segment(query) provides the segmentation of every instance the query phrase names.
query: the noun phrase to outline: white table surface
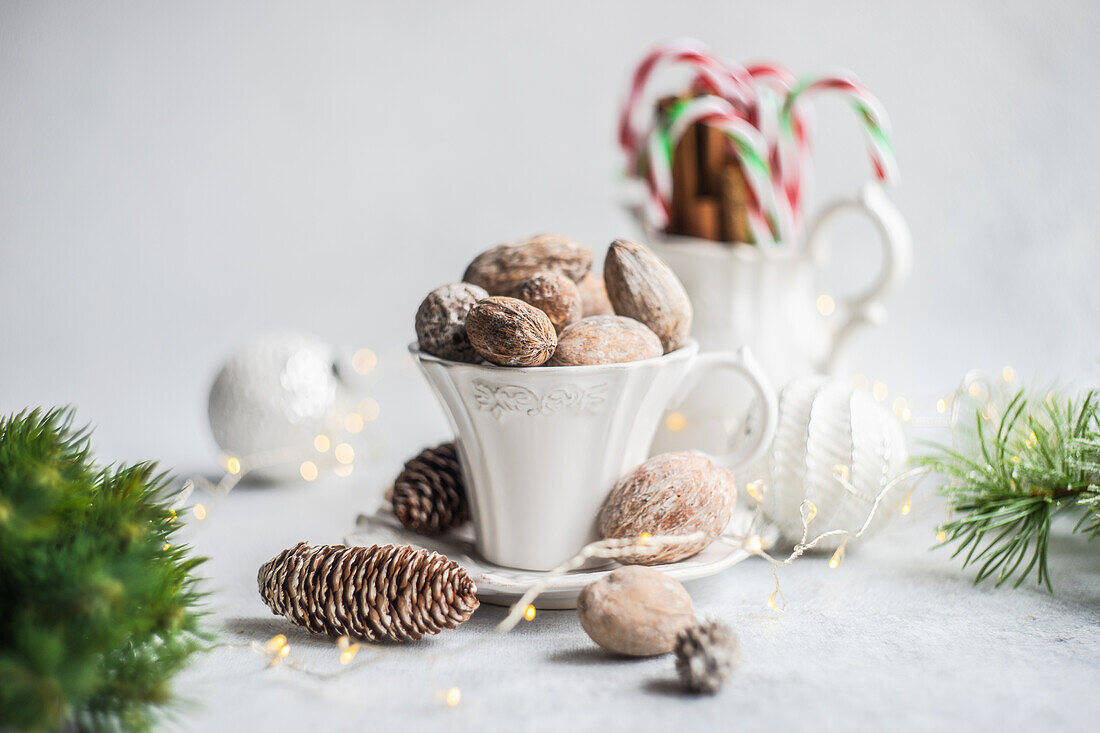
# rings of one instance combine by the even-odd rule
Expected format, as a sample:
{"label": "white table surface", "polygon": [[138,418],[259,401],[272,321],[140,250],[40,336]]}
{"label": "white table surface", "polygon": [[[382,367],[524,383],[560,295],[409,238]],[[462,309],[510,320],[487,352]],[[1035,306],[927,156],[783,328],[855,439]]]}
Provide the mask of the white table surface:
{"label": "white table surface", "polygon": [[[890,303],[890,325],[856,339],[857,370],[887,383],[922,415],[972,367],[995,374],[1010,363],[1025,381],[1077,386],[1098,383],[1100,143],[1092,124],[1100,117],[1100,6],[1092,2],[901,3],[557,2],[552,4],[325,2],[64,3],[11,0],[0,4],[0,409],[71,403],[98,428],[94,442],[105,461],[158,458],[182,475],[212,470],[217,454],[206,425],[204,398],[219,363],[243,338],[261,331],[296,329],[341,345],[374,347],[383,357],[373,392],[381,404],[376,456],[345,479],[267,489],[241,488],[215,504],[192,540],[209,561],[213,627],[224,629],[223,646],[200,658],[177,680],[188,699],[173,727],[193,731],[486,729],[1007,730],[1082,729],[1100,716],[1100,562],[1094,545],[1059,535],[1051,550],[1054,597],[1034,588],[976,588],[944,551],[928,552],[942,510],[928,495],[890,532],[856,548],[835,572],[813,557],[783,571],[786,614],[767,611],[772,578],[761,562],[747,562],[692,589],[697,609],[733,624],[746,651],[743,668],[725,693],[695,700],[674,693],[670,658],[623,663],[595,651],[569,612],[545,612],[505,637],[489,635],[502,610],[484,607],[459,631],[418,644],[365,651],[341,676],[332,645],[291,631],[265,609],[254,590],[258,564],[297,540],[338,541],[405,457],[447,434],[426,387],[394,357],[411,337],[412,315],[425,292],[457,277],[477,250],[540,230],[560,230],[596,247],[634,229],[618,207],[620,160],[612,142],[616,106],[631,65],[656,38],[695,34],[734,59],[776,58],[803,72],[850,67],[877,93],[891,114],[903,181],[892,195],[913,226],[916,254],[911,280]],[[818,199],[853,190],[869,171],[851,111],[836,101],[820,105]],[[247,644],[284,631],[291,638],[291,664],[268,669]],[[866,233],[855,229],[833,277],[866,274]],[[452,684],[462,688],[462,703],[449,710],[434,695]]]}

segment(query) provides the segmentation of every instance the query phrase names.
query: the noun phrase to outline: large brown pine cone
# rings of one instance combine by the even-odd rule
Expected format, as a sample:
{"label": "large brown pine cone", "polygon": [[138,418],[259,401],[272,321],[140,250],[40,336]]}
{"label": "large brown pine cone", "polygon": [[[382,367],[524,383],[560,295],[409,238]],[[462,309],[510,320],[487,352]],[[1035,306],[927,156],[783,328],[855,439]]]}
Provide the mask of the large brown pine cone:
{"label": "large brown pine cone", "polygon": [[333,545],[312,547],[304,542],[284,551],[261,567],[258,574],[259,594],[274,613],[312,631],[338,637],[343,635],[372,641],[389,640],[418,640],[425,634],[435,634],[464,622],[479,606],[474,583],[461,567],[440,554],[408,546],[376,545],[369,547]]}
{"label": "large brown pine cone", "polygon": [[394,483],[392,494],[392,504],[395,515],[404,526],[411,531],[428,536],[436,535],[469,521],[469,510],[461,470],[454,443],[446,443],[434,448],[426,449],[406,463],[403,470]]}

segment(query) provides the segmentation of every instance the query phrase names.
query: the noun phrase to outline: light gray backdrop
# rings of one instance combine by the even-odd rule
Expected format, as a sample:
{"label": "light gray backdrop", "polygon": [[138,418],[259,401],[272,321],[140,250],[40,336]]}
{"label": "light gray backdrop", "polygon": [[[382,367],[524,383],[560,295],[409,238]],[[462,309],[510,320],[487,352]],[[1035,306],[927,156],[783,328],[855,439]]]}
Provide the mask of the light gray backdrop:
{"label": "light gray backdrop", "polygon": [[[476,250],[546,228],[566,232],[596,247],[633,228],[617,206],[620,159],[612,139],[615,115],[631,64],[658,38],[694,34],[733,59],[775,58],[804,73],[847,66],[875,90],[891,113],[903,180],[894,196],[913,227],[916,257],[911,283],[892,303],[889,329],[861,339],[861,369],[908,393],[946,389],[970,366],[996,371],[1005,363],[1042,378],[1097,376],[1100,254],[1100,141],[1094,128],[1100,113],[1095,77],[1100,57],[1100,14],[1095,3],[913,3],[579,2],[532,3],[6,2],[0,15],[0,405],[72,403],[98,424],[101,449],[119,458],[157,456],[177,465],[209,454],[203,397],[217,363],[235,343],[254,332],[291,327],[337,342],[387,348],[409,340],[413,309],[428,288],[456,278]],[[820,105],[818,191],[850,191],[868,174],[853,116],[837,101]]]}
{"label": "light gray backdrop", "polygon": [[[4,0],[0,5],[0,410],[69,402],[98,427],[96,446],[109,459],[159,458],[184,471],[211,467],[216,454],[205,423],[205,395],[218,363],[235,344],[255,332],[291,328],[387,354],[411,339],[414,307],[431,287],[457,278],[472,255],[489,245],[542,230],[561,230],[597,248],[634,228],[619,207],[621,161],[612,138],[615,115],[631,65],[658,38],[694,34],[734,59],[774,58],[803,73],[847,66],[876,91],[892,116],[903,182],[893,195],[912,225],[916,258],[911,282],[892,301],[889,327],[860,338],[858,368],[904,394],[934,397],[948,391],[969,367],[996,372],[1009,363],[1025,378],[1096,384],[1100,349],[1100,140],[1099,135],[1100,6],[1095,3],[964,2],[463,2],[61,2]],[[216,555],[212,570],[235,598],[237,616],[264,615],[249,587],[256,563],[309,530],[313,539],[337,540],[363,500],[349,488],[321,500],[296,498],[297,524],[254,491],[226,510],[256,538],[271,533],[269,544],[238,539],[229,526],[199,548]],[[820,105],[818,193],[850,193],[869,172],[853,114],[835,101]],[[907,604],[873,606],[879,617],[902,623],[916,605],[929,625],[909,639],[917,648],[932,635],[940,644],[910,664],[933,664],[970,637],[971,593],[960,573],[939,554],[936,575],[957,583],[951,631],[942,633],[933,589]],[[379,395],[386,432],[398,457],[443,434],[443,423],[421,382],[406,374]],[[317,721],[308,700],[339,697],[320,684],[280,714],[280,687],[249,709],[245,692],[215,699],[206,713],[217,720]],[[895,658],[890,632],[857,633],[860,611],[828,620],[836,649],[816,647],[821,664],[868,638],[885,638],[871,660]],[[807,679],[791,695],[813,697],[827,714],[834,693],[823,677],[773,649],[775,686],[801,672]],[[968,711],[965,679],[1014,668],[994,654],[992,664],[945,676],[948,717]],[[982,698],[1000,725],[1042,723],[1049,712],[1011,715],[1012,685]],[[606,666],[565,651],[553,672],[568,696],[573,661],[600,675]],[[1094,623],[1071,603],[1041,637],[1051,644],[1065,628]],[[1088,687],[1080,667],[1097,653],[1093,646],[1063,656],[1062,672]],[[1021,619],[1016,595],[983,595],[987,611]],[[884,680],[859,656],[851,683],[872,688]],[[833,274],[861,268],[864,232],[855,229],[851,254]],[[1062,581],[1095,604],[1095,565],[1090,574]],[[634,710],[637,680],[601,691]],[[807,565],[802,603],[815,608],[820,569]],[[745,607],[757,610],[768,581],[759,567]],[[923,556],[930,534],[925,529],[897,559]],[[813,645],[818,617],[793,631],[801,644]],[[557,643],[577,646],[576,629],[562,618]],[[886,689],[875,710],[888,716],[897,689]],[[231,666],[209,662],[197,679],[213,678]],[[1026,603],[1048,614],[1045,597],[1028,594]],[[871,567],[871,580],[887,583],[893,572]],[[1005,646],[994,633],[978,656]],[[336,708],[327,713],[336,727],[351,719]],[[537,707],[550,716],[563,714],[546,699]],[[228,566],[239,546],[244,563]]]}

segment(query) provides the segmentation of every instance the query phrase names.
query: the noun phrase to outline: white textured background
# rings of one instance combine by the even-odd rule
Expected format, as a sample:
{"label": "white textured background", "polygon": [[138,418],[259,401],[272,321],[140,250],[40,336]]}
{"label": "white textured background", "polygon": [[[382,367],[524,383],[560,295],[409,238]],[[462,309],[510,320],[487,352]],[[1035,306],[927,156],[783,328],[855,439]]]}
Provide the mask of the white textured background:
{"label": "white textured background", "polygon": [[[603,2],[493,3],[55,2],[0,2],[0,409],[69,402],[98,425],[97,444],[106,458],[159,458],[182,469],[209,466],[215,453],[205,425],[205,394],[218,362],[235,343],[256,331],[292,328],[385,353],[411,339],[413,309],[428,288],[456,278],[472,254],[494,243],[545,229],[561,230],[597,247],[632,228],[621,212],[613,121],[629,68],[654,40],[695,34],[732,59],[775,58],[802,72],[850,67],[876,92],[891,113],[903,180],[894,196],[913,228],[916,256],[912,281],[892,302],[889,328],[860,338],[858,367],[906,395],[939,395],[972,366],[996,372],[1007,362],[1027,378],[1096,384],[1100,351],[1100,93],[1100,6],[1094,3]],[[925,531],[902,552],[890,547],[899,576],[930,564],[955,606],[938,611],[935,582],[894,603],[893,572],[867,551],[853,600],[822,584],[820,566],[793,572],[800,602],[830,618],[789,617],[785,648],[747,642],[777,665],[753,667],[767,689],[802,674],[793,692],[773,694],[789,730],[812,723],[883,725],[883,715],[906,702],[907,687],[888,684],[889,668],[942,680],[919,697],[925,725],[959,719],[973,699],[985,706],[973,721],[1018,728],[1058,719],[1053,691],[1046,689],[1021,716],[1015,708],[1034,688],[1013,681],[1052,658],[1053,671],[1083,693],[1063,697],[1072,721],[1097,681],[1097,567],[1085,554],[1068,581],[1080,590],[1053,608],[1045,595],[975,592],[941,555],[927,560]],[[691,715],[682,703],[636,705],[640,688],[633,668],[546,653],[531,639],[503,656],[544,662],[545,682],[613,728],[613,710]],[[218,682],[205,720],[264,721],[300,728],[313,718],[340,728],[364,717],[333,691],[254,697]],[[237,615],[264,617],[248,587],[255,562],[271,555],[264,523],[213,526],[201,549],[214,554],[223,603]],[[868,172],[851,112],[836,103],[820,105],[818,192],[852,191]],[[398,376],[381,399],[388,432],[400,455],[439,435],[443,425],[420,382]],[[278,539],[337,539],[362,501],[352,488],[318,488],[297,525],[284,519]],[[745,715],[757,728],[768,727],[767,708],[742,697],[705,707],[708,722]],[[840,705],[827,673],[808,673],[797,659],[806,648],[807,661],[847,660],[850,706]],[[223,516],[269,516],[274,496],[246,491]],[[568,685],[608,675],[622,683],[602,689],[612,708]],[[566,616],[551,619],[561,644],[584,647]],[[534,706],[569,728],[583,721],[544,701]],[[215,679],[232,664],[213,656],[193,679]],[[507,719],[507,707],[488,706],[463,725]],[[923,624],[900,653],[892,643],[915,615]],[[860,659],[844,639],[878,642],[870,658]],[[365,696],[377,678],[364,670],[350,688]],[[1064,640],[1090,631],[1089,645],[1068,650]],[[823,648],[811,633],[818,627],[833,635]],[[738,602],[756,609],[760,587]],[[1038,637],[1019,625],[1037,616]],[[227,567],[237,550],[249,565]],[[507,663],[484,674],[512,675]]]}

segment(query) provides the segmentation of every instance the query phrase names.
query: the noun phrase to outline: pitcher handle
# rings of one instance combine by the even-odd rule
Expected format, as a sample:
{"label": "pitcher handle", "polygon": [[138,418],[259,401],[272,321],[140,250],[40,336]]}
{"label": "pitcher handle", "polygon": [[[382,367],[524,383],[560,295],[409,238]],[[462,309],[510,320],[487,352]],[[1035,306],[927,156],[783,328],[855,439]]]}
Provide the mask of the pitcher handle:
{"label": "pitcher handle", "polygon": [[831,372],[836,358],[856,330],[863,325],[880,325],[885,321],[886,312],[882,302],[886,295],[908,277],[912,258],[912,243],[910,230],[900,212],[889,199],[880,184],[872,182],[865,185],[857,198],[836,201],[825,208],[809,229],[808,248],[819,269],[826,255],[829,226],[839,212],[855,209],[866,214],[879,232],[884,255],[882,268],[874,280],[862,292],[836,303],[842,320],[834,330],[828,350],[819,368],[824,373]]}
{"label": "pitcher handle", "polygon": [[722,370],[732,372],[744,378],[751,386],[763,417],[758,424],[754,424],[746,440],[734,450],[724,454],[707,456],[717,464],[729,468],[737,468],[755,461],[768,449],[776,431],[778,409],[776,392],[764,370],[746,346],[733,351],[708,352],[697,356],[673,396],[669,409],[676,409],[703,378],[715,371]]}

